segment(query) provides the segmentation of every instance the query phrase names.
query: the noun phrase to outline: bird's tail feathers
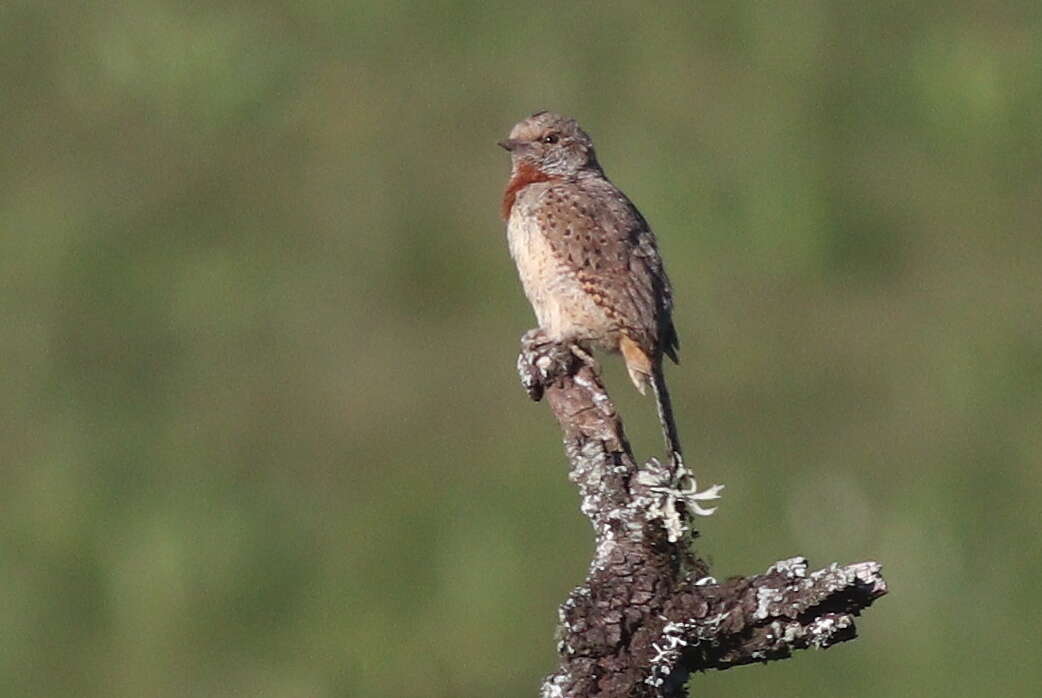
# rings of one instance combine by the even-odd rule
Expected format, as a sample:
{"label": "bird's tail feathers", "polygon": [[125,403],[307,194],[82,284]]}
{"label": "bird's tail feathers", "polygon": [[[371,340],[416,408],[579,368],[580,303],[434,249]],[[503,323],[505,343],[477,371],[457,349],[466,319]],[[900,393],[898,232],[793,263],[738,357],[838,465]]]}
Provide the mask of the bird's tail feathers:
{"label": "bird's tail feathers", "polygon": [[671,459],[676,466],[682,463],[682,452],[669,393],[664,377],[663,367],[659,361],[653,368],[651,376],[651,383],[655,394],[658,413],[663,432],[666,447]]}

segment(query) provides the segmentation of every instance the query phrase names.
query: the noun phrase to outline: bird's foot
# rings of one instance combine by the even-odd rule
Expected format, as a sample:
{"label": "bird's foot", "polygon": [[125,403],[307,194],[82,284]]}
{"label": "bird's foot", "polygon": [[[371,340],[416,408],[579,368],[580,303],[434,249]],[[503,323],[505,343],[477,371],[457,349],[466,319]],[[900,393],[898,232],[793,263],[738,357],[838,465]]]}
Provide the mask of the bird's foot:
{"label": "bird's foot", "polygon": [[577,344],[573,343],[569,345],[569,349],[572,354],[599,375],[601,373],[599,364],[592,354]]}

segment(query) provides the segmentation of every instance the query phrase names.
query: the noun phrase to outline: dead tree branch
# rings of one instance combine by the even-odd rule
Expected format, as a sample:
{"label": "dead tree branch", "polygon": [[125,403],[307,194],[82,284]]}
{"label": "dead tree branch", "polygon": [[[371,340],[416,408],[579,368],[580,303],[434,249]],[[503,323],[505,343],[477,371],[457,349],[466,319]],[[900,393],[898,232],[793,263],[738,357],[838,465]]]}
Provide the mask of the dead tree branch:
{"label": "dead tree branch", "polygon": [[534,401],[545,397],[563,432],[571,479],[580,489],[582,512],[592,521],[597,547],[585,582],[573,591],[560,609],[559,650],[562,665],[542,683],[542,698],[679,698],[687,696],[686,683],[690,673],[785,658],[801,648],[824,648],[857,636],[853,618],[887,591],[878,563],[866,562],[808,572],[806,559],[794,558],[775,563],[763,574],[717,583],[709,574],[708,566],[693,551],[695,513],[705,513],[701,503],[717,497],[718,487],[698,493],[692,474],[682,465],[663,464],[654,459],[638,467],[624,435],[622,422],[596,371],[577,357],[568,347],[549,342],[537,329],[525,335],[517,364],[523,385]]}

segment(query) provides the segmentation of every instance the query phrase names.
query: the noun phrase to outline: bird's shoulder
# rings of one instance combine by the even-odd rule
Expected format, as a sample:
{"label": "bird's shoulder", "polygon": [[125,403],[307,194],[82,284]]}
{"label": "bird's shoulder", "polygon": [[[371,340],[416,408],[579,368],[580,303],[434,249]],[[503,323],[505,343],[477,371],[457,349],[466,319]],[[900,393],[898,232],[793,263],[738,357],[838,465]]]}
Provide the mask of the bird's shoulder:
{"label": "bird's shoulder", "polygon": [[583,267],[595,272],[628,266],[630,255],[643,253],[644,239],[652,236],[645,220],[626,196],[605,178],[588,178],[577,180],[564,180],[532,184],[519,194],[517,203],[521,214],[546,240],[554,251],[575,262],[583,259]]}

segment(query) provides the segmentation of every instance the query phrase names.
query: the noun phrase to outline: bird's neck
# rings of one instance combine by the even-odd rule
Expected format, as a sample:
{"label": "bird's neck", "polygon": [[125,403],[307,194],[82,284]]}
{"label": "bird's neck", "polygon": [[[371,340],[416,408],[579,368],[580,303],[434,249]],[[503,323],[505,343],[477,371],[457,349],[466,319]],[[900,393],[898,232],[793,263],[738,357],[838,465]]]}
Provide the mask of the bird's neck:
{"label": "bird's neck", "polygon": [[501,215],[504,220],[509,220],[518,193],[530,184],[540,182],[544,182],[564,179],[560,176],[549,174],[527,163],[520,163],[515,168],[504,192],[501,208]]}

